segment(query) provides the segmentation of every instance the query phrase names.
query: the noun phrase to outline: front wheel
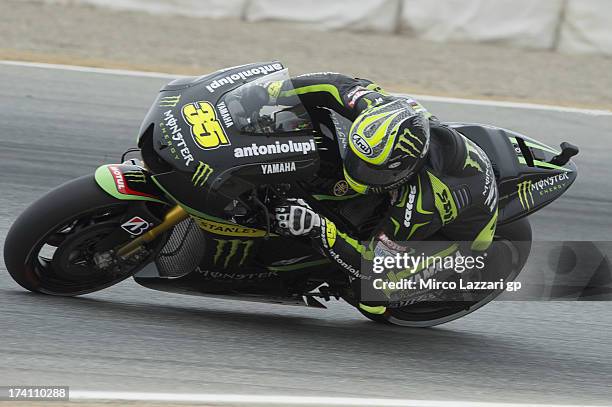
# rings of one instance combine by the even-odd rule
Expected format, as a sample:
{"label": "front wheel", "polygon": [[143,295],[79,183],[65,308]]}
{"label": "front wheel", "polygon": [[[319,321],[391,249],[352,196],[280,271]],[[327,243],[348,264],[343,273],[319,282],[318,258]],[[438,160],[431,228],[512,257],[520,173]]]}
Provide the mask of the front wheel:
{"label": "front wheel", "polygon": [[[470,314],[493,300],[501,294],[504,290],[494,290],[476,301],[459,302],[455,301],[444,302],[438,301],[424,302],[398,308],[389,308],[382,314],[373,314],[358,308],[361,313],[369,319],[376,322],[407,327],[422,328],[435,326],[449,322]],[[495,271],[503,273],[507,271],[504,275],[500,276],[506,282],[513,281],[518,275],[527,261],[531,248],[532,235],[530,223],[526,217],[520,220],[502,226],[498,226],[495,238],[496,258],[496,264],[503,265],[512,265],[508,267],[502,267]]]}
{"label": "front wheel", "polygon": [[113,285],[133,275],[153,259],[156,250],[149,249],[135,258],[120,262],[112,259],[112,248],[129,240],[131,236],[120,227],[136,212],[141,213],[146,212],[149,218],[153,216],[143,202],[119,201],[104,192],[96,183],[93,176],[86,176],[67,183],[50,192],[28,207],[18,218],[9,231],[5,240],[4,257],[7,270],[17,283],[30,291],[53,295],[72,296],[94,292]]}

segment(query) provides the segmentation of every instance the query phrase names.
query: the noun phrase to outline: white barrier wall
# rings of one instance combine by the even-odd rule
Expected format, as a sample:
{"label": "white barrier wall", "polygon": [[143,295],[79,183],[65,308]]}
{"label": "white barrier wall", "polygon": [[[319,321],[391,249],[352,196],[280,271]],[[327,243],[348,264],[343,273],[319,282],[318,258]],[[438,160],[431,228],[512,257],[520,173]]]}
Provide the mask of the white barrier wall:
{"label": "white barrier wall", "polygon": [[442,42],[480,42],[499,43],[538,49],[556,49],[568,53],[588,53],[612,55],[612,0],[362,0],[126,0],[28,0],[30,1],[66,4],[81,3],[122,10],[132,10],[158,14],[182,15],[206,18],[243,18],[249,21],[259,21],[272,20],[296,22],[320,29],[341,29],[353,31],[396,32],[426,40]]}
{"label": "white barrier wall", "polygon": [[346,0],[311,0],[307,1],[295,0],[252,0],[247,8],[246,17],[248,21],[276,20],[291,21],[310,24],[314,27],[325,29],[344,29],[354,31],[394,32],[398,29],[400,0],[368,0],[364,1]]}
{"label": "white barrier wall", "polygon": [[157,14],[183,15],[188,16],[210,18],[242,18],[248,0],[44,0],[45,2],[52,3],[68,4],[73,3],[83,3],[103,7],[121,10],[134,10]]}
{"label": "white barrier wall", "polygon": [[402,30],[423,39],[442,42],[451,41],[470,41],[503,43],[532,48],[551,49],[555,43],[556,33],[563,6],[563,0],[437,0],[433,1],[411,0],[403,0],[402,19]]}
{"label": "white barrier wall", "polygon": [[592,53],[612,55],[612,0],[569,0],[567,6],[561,32],[559,47],[559,51],[570,53]]}

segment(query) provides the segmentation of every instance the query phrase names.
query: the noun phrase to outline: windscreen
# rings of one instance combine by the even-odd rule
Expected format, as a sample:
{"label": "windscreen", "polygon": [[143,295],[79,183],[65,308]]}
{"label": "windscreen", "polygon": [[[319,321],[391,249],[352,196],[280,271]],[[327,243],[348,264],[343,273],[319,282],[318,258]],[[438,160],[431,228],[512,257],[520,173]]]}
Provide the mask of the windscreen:
{"label": "windscreen", "polygon": [[286,69],[260,78],[235,89],[227,94],[224,100],[237,129],[242,133],[256,135],[269,135],[292,134],[313,129],[312,122],[306,110],[292,85],[288,70]]}

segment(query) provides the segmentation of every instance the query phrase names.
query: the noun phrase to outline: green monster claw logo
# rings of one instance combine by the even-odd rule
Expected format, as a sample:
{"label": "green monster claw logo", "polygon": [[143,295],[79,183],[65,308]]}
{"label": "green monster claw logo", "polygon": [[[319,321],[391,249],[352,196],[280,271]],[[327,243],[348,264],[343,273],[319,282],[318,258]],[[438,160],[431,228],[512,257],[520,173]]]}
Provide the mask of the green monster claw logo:
{"label": "green monster claw logo", "polygon": [[532,192],[532,181],[526,181],[518,184],[518,193],[519,199],[523,209],[528,210],[532,208],[535,204]]}
{"label": "green monster claw logo", "polygon": [[195,172],[192,177],[192,182],[195,187],[200,187],[204,185],[207,181],[214,171],[212,167],[206,163],[200,162]]}
{"label": "green monster claw logo", "polygon": [[225,260],[223,264],[224,269],[228,267],[231,260],[238,256],[240,250],[242,253],[238,265],[238,267],[242,266],[247,258],[253,245],[253,240],[231,240],[213,239],[217,242],[216,251],[213,260],[214,264],[217,265],[229,246],[229,252],[225,254]]}
{"label": "green monster claw logo", "polygon": [[417,148],[415,144],[406,136],[408,136],[423,146],[423,142],[419,138],[412,134],[409,129],[405,129],[403,134],[399,136],[397,144],[395,148],[396,150],[400,150],[406,153],[412,157],[417,158],[421,153],[421,149]]}
{"label": "green monster claw logo", "polygon": [[181,96],[182,95],[178,95],[176,96],[170,96],[162,97],[159,101],[159,107],[176,107],[180,100]]}
{"label": "green monster claw logo", "polygon": [[128,171],[123,173],[125,179],[131,182],[144,183],[146,183],[146,178],[145,174],[141,171]]}
{"label": "green monster claw logo", "polygon": [[470,140],[466,140],[465,144],[467,149],[465,162],[464,169],[468,167],[468,166],[474,168],[480,172],[484,172],[479,162],[473,159],[470,153],[473,153],[477,158],[481,159],[480,152],[472,143]]}

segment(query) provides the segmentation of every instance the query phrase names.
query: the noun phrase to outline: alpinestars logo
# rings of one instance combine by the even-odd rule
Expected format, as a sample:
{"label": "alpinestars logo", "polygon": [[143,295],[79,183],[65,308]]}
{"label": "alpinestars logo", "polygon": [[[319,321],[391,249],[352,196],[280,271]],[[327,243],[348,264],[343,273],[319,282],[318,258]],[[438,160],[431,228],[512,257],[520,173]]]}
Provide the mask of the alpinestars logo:
{"label": "alpinestars logo", "polygon": [[276,63],[268,65],[263,65],[259,67],[250,69],[235,73],[213,81],[208,85],[205,86],[209,92],[214,93],[216,89],[226,85],[233,84],[238,81],[238,82],[247,81],[250,77],[262,75],[267,75],[273,72],[280,71],[284,69],[283,65],[279,63]]}
{"label": "alpinestars logo", "polygon": [[532,181],[526,181],[518,184],[518,196],[521,204],[524,210],[530,210],[535,204],[532,192]]}
{"label": "alpinestars logo", "polygon": [[214,171],[212,167],[209,165],[200,161],[198,166],[192,177],[192,182],[195,187],[199,187],[203,186],[208,180]]}
{"label": "alpinestars logo", "polygon": [[121,228],[130,234],[136,236],[138,236],[145,232],[150,226],[148,222],[140,217],[136,216],[121,225]]}

